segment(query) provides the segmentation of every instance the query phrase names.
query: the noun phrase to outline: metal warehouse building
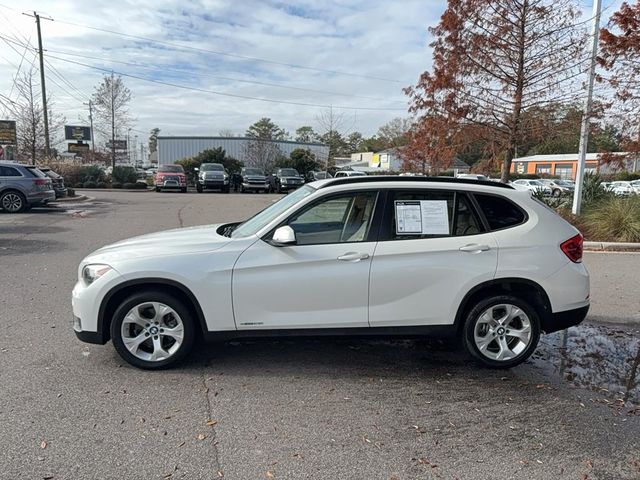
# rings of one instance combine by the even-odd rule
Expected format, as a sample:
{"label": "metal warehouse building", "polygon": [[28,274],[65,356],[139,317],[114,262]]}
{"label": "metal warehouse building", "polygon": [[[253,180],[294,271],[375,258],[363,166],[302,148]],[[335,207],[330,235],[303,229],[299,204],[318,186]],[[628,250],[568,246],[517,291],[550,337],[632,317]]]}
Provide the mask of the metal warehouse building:
{"label": "metal warehouse building", "polygon": [[[184,136],[159,136],[157,140],[158,158],[158,165],[171,164],[181,159],[192,157],[207,149],[223,148],[228,156],[246,162],[246,153],[247,145],[254,139],[247,137],[206,137]],[[274,141],[272,143],[276,144],[284,156],[288,157],[293,150],[301,148],[310,150],[315,155],[318,162],[323,163],[327,161],[329,153],[329,145],[317,143],[306,143],[291,141]]]}

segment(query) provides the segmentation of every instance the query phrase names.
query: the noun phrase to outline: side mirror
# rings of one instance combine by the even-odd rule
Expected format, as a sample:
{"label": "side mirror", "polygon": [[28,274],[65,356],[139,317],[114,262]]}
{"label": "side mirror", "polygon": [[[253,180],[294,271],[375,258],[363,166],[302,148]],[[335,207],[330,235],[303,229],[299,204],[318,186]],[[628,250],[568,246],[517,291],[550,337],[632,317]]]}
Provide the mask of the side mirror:
{"label": "side mirror", "polygon": [[199,170],[199,168],[197,167],[193,169],[195,170],[194,171],[198,172]]}
{"label": "side mirror", "polygon": [[286,225],[276,229],[273,235],[272,240],[273,244],[277,246],[282,246],[291,245],[296,243],[296,239],[294,230],[290,226]]}

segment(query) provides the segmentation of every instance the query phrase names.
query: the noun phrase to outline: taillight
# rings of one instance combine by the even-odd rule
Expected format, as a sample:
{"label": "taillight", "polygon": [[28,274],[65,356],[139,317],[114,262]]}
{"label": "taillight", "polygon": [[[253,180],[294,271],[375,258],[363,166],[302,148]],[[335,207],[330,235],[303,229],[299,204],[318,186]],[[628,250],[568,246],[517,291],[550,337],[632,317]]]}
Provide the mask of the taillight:
{"label": "taillight", "polygon": [[567,240],[560,245],[561,249],[570,260],[575,263],[579,263],[582,261],[583,251],[583,237],[580,233]]}
{"label": "taillight", "polygon": [[35,185],[42,186],[50,184],[50,180],[46,179],[38,179],[34,180],[34,182]]}

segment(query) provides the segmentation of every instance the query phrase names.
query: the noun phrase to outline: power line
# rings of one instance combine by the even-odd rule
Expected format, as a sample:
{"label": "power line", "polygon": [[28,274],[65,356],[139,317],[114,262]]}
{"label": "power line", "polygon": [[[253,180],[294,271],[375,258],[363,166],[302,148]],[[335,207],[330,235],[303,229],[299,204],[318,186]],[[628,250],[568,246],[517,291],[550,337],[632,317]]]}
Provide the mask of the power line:
{"label": "power line", "polygon": [[[99,67],[51,55],[46,55],[47,57],[93,69],[107,73],[114,73],[124,77],[132,78],[144,81],[177,88],[204,93],[208,93],[221,96],[272,103],[325,108],[330,108],[331,105],[271,99],[223,92],[195,87],[191,87],[174,83],[143,77],[113,70]],[[349,106],[335,106],[334,104],[333,108],[349,110],[382,111],[405,111],[404,109],[392,108],[361,107]]]}

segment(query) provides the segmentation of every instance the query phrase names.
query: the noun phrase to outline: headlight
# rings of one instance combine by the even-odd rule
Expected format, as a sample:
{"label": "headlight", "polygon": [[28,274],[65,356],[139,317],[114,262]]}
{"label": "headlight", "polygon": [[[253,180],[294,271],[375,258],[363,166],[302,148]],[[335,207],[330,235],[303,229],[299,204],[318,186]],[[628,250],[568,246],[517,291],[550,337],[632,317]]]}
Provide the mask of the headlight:
{"label": "headlight", "polygon": [[82,278],[87,286],[91,284],[96,280],[111,270],[110,266],[102,264],[92,264],[84,267],[82,271]]}

